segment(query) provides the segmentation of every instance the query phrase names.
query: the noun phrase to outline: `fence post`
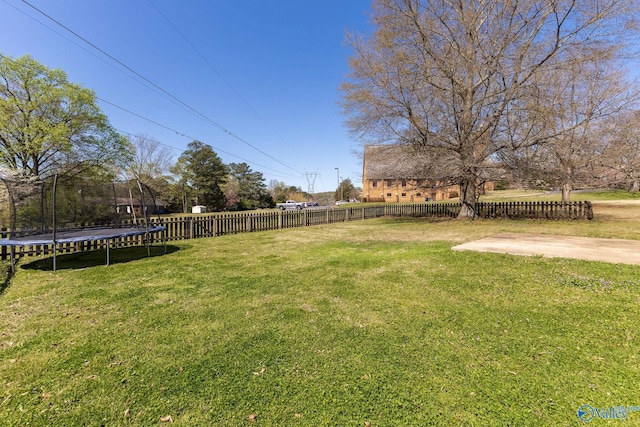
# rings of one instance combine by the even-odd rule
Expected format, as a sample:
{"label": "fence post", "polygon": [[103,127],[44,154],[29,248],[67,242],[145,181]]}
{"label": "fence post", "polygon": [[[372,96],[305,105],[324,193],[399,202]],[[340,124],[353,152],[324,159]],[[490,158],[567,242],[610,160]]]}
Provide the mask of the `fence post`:
{"label": "fence post", "polygon": [[[6,260],[8,256],[8,247],[6,246],[2,246],[0,250],[0,259],[2,260]],[[7,237],[7,228],[5,227],[0,227],[0,238],[4,238]]]}

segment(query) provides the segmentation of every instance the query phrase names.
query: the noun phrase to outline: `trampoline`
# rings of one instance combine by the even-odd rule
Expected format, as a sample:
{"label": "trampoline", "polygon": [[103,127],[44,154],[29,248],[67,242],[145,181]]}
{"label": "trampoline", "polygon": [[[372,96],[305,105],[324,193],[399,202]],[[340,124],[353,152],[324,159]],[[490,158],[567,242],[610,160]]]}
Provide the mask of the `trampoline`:
{"label": "trampoline", "polygon": [[[0,247],[10,247],[11,270],[15,271],[16,255],[23,256],[25,247],[43,247],[45,253],[51,250],[53,257],[53,271],[56,271],[56,255],[58,251],[68,252],[85,251],[85,245],[59,248],[60,245],[96,241],[102,241],[106,252],[106,265],[110,264],[110,250],[113,243],[119,244],[121,239],[138,236],[146,236],[140,239],[129,239],[123,243],[127,245],[144,243],[150,256],[150,245],[152,241],[152,235],[159,234],[166,254],[166,229],[158,215],[158,222],[151,222],[147,214],[158,211],[155,198],[150,188],[137,179],[122,183],[113,182],[106,186],[86,179],[67,179],[61,187],[58,181],[58,175],[54,174],[49,181],[39,180],[26,181],[14,175],[0,174],[0,178],[7,188],[9,197],[9,219],[11,224],[6,238],[0,238]],[[134,198],[132,188],[139,190],[139,197]],[[100,248],[96,245],[89,250]],[[65,224],[62,228],[57,224]]]}
{"label": "trampoline", "polygon": [[[14,266],[15,262],[13,249],[18,246],[47,245],[53,245],[53,270],[56,271],[56,248],[58,244],[87,242],[91,241],[106,240],[106,265],[109,265],[110,259],[110,248],[112,240],[122,238],[135,236],[156,234],[165,231],[167,227],[161,226],[139,227],[134,226],[130,227],[102,227],[82,229],[67,230],[14,237],[0,239],[0,246],[7,246],[12,248],[11,255],[11,265]],[[147,250],[150,250],[147,243]]]}
{"label": "trampoline", "polygon": [[163,231],[167,228],[163,226],[153,226],[148,229],[137,227],[124,227],[112,228],[106,227],[60,231],[56,233],[47,233],[0,239],[0,246],[16,246],[39,245],[48,245],[56,243],[69,243],[100,240],[108,240],[125,237],[156,233]]}

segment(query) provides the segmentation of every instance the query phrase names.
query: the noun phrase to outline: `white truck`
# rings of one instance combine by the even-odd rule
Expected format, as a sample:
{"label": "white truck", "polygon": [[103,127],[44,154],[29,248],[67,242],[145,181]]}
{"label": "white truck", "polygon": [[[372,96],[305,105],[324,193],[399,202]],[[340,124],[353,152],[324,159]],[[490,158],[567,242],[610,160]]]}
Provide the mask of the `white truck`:
{"label": "white truck", "polygon": [[283,203],[279,203],[275,206],[277,207],[281,210],[292,209],[298,209],[298,210],[302,209],[306,207],[306,203],[304,202],[297,202],[294,200],[287,200],[287,201]]}

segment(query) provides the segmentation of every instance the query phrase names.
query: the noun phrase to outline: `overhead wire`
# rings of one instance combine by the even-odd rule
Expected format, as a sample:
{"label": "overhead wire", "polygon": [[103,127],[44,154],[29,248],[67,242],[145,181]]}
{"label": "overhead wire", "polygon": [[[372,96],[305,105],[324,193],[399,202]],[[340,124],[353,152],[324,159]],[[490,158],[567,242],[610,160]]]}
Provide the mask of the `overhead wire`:
{"label": "overhead wire", "polygon": [[[132,111],[98,96],[96,94],[95,98],[100,101],[149,122],[174,133],[180,136],[188,139],[202,141],[201,139],[195,138],[177,130]],[[250,164],[276,173],[285,177],[297,177],[297,176],[286,173],[255,162],[236,155],[207,143],[212,149]],[[159,144],[181,152],[185,150],[156,140],[154,141]],[[136,134],[119,129],[115,129],[119,132],[131,136],[137,136]],[[4,58],[14,62],[16,61],[0,52],[0,58]]]}
{"label": "overhead wire", "polygon": [[[75,46],[81,49],[92,56],[120,73],[130,79],[138,83],[161,96],[165,96],[159,91],[153,87],[127,73],[102,57],[96,54],[82,45],[53,28],[42,21],[20,9],[6,0],[0,0],[1,1],[26,17],[36,22],[59,36]],[[171,102],[183,108],[185,108],[172,99],[167,99]]]}
{"label": "overhead wire", "polygon": [[[96,98],[102,102],[112,106],[121,110],[165,129],[174,133],[177,135],[188,139],[202,141],[202,139],[190,136],[182,132],[172,128],[134,112],[112,102],[108,101],[103,98],[96,96]],[[209,146],[217,151],[251,164],[285,176],[293,177],[294,176],[278,170],[260,164],[250,160],[245,159],[220,148],[207,143]],[[155,141],[170,148],[182,151],[182,149],[157,141]],[[129,135],[134,135],[128,132],[120,131]]]}
{"label": "overhead wire", "polygon": [[[258,166],[264,169],[266,169],[286,177],[294,177],[294,176],[282,172],[256,163],[235,155],[227,152],[211,145],[207,144],[211,148],[228,155],[236,158],[245,162],[250,163],[255,166]],[[154,142],[160,145],[182,152],[184,150],[166,143],[161,142],[154,138],[151,138]],[[120,129],[116,129],[116,131],[122,134],[127,135],[131,137],[139,137],[140,135]],[[192,138],[187,135],[182,134],[178,132],[182,136],[196,140],[200,141],[200,140]]]}
{"label": "overhead wire", "polygon": [[265,152],[234,133],[204,114],[152,81],[104,50],[71,29],[48,14],[30,3],[26,0],[20,0],[24,3],[45,17],[86,43],[93,48],[97,50],[107,57],[157,89],[189,110],[193,113],[205,120],[230,136],[241,142],[281,165],[301,175],[300,171]]}
{"label": "overhead wire", "polygon": [[249,102],[222,74],[191,41],[155,3],[151,0],[147,0],[151,5],[160,15],[203,61],[220,79],[224,83],[229,87],[232,91],[254,114],[260,120],[291,150],[297,155],[300,156],[300,154],[296,152],[295,148],[290,145],[258,112]]}

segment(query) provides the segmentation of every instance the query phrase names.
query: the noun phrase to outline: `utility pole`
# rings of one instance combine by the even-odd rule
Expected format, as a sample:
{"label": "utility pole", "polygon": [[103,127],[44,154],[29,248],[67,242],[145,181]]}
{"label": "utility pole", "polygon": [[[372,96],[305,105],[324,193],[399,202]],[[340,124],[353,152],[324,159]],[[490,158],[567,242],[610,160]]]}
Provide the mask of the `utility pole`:
{"label": "utility pole", "polygon": [[334,168],[337,172],[337,185],[338,185],[337,189],[340,189],[340,179],[339,168],[337,167],[335,168]]}
{"label": "utility pole", "polygon": [[308,173],[306,171],[303,175],[306,177],[308,185],[308,189],[307,193],[311,195],[312,201],[314,198],[314,192],[315,194],[314,188],[315,180],[320,174],[316,172],[312,173]]}

